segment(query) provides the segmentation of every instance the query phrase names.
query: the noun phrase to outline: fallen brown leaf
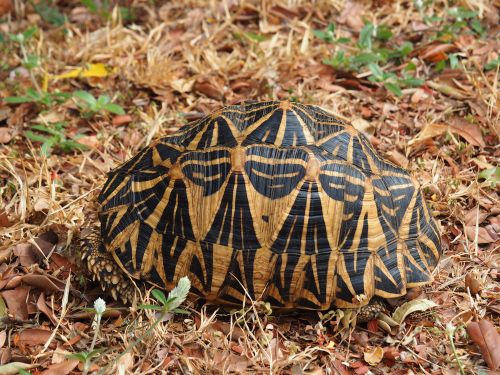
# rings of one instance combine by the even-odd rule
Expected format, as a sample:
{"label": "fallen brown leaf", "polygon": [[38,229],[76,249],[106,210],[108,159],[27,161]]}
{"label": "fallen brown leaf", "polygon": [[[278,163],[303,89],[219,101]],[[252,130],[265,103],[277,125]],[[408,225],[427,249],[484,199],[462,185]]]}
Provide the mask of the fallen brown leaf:
{"label": "fallen brown leaf", "polygon": [[79,363],[80,362],[76,359],[67,359],[60,363],[53,364],[49,365],[47,369],[40,374],[42,375],[65,375],[70,374],[72,370],[76,368]]}
{"label": "fallen brown leaf", "polygon": [[15,246],[14,251],[14,255],[16,255],[19,259],[21,265],[27,267],[37,263],[37,261],[33,253],[32,245],[28,243],[22,243]]}
{"label": "fallen brown leaf", "polygon": [[124,125],[129,123],[132,121],[132,117],[130,115],[126,114],[124,115],[118,115],[114,116],[112,121],[112,125],[116,127]]}
{"label": "fallen brown leaf", "polygon": [[471,322],[467,327],[467,331],[473,342],[479,346],[483,358],[490,369],[497,370],[500,366],[500,335],[493,324],[487,320],[481,320],[478,322]]}
{"label": "fallen brown leaf", "polygon": [[5,301],[7,305],[8,311],[15,319],[23,320],[27,320],[28,318],[27,298],[30,288],[26,286],[20,286],[15,289],[2,291],[1,294]]}
{"label": "fallen brown leaf", "polygon": [[371,350],[364,353],[364,359],[369,365],[373,366],[379,363],[380,363],[384,356],[384,351],[382,347],[375,347]]}
{"label": "fallen brown leaf", "polygon": [[[9,128],[4,127],[0,127],[0,144],[5,144],[9,143],[12,138],[12,130]],[[0,10],[1,13],[1,8]],[[1,7],[1,3],[0,6]]]}
{"label": "fallen brown leaf", "polygon": [[45,344],[50,337],[51,336],[51,332],[47,330],[36,328],[31,328],[23,330],[15,335],[13,340],[15,346],[20,347],[42,345],[40,344]]}
{"label": "fallen brown leaf", "polygon": [[58,292],[64,291],[65,286],[65,282],[61,281],[56,278],[52,276],[39,274],[35,274],[27,274],[22,277],[22,281],[26,284],[30,285],[43,290],[52,291],[60,291]]}
{"label": "fallen brown leaf", "polygon": [[[478,227],[477,230],[477,240],[478,244],[481,244],[492,243],[494,242],[499,239],[493,234],[489,232],[486,228],[482,227]],[[467,226],[466,225],[465,230],[467,237],[470,241],[475,241],[476,231],[476,226]]]}

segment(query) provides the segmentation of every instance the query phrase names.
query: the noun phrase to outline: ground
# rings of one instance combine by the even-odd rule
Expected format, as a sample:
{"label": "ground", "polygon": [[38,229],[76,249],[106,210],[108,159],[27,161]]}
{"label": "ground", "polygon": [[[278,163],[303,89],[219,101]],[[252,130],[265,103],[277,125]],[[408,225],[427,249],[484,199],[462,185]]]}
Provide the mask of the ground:
{"label": "ground", "polygon": [[[500,367],[499,309],[500,173],[498,77],[500,61],[498,1],[386,1],[358,2],[338,0],[300,1],[129,1],[69,0],[0,0],[0,373],[53,374],[88,373],[163,373],[404,374],[485,374]],[[247,99],[286,99],[315,104],[351,120],[384,157],[409,170],[421,184],[432,211],[441,228],[444,254],[431,284],[409,297],[415,311],[389,333],[375,321],[354,327],[341,318],[343,311],[280,314],[257,304],[234,313],[188,299],[181,307],[188,312],[147,309],[162,302],[158,292],[144,296],[143,305],[125,306],[115,302],[87,278],[67,247],[96,219],[95,199],[109,171],[157,137],[169,133],[221,106]],[[99,296],[106,301],[105,311],[98,325],[100,302],[93,304]]]}

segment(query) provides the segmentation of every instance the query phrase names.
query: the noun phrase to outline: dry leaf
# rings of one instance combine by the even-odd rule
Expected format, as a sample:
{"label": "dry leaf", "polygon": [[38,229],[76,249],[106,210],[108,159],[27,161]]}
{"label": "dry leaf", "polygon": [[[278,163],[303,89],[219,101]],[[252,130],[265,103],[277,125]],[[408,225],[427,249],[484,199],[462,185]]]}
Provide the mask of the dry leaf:
{"label": "dry leaf", "polygon": [[364,352],[364,359],[369,365],[373,366],[379,363],[380,363],[384,356],[384,351],[382,347],[377,346],[370,351],[366,352]]}
{"label": "dry leaf", "polygon": [[37,367],[39,365],[33,364],[29,364],[21,362],[12,362],[7,364],[3,365],[0,366],[0,374],[3,375],[15,375],[19,373],[19,369],[23,369],[25,370]]}
{"label": "dry leaf", "polygon": [[402,154],[396,150],[393,150],[386,153],[387,158],[394,163],[399,166],[406,169],[407,168],[409,164],[409,160]]}
{"label": "dry leaf", "polygon": [[27,267],[37,263],[37,261],[33,253],[32,245],[28,243],[21,243],[23,244],[18,244],[14,249],[14,253],[19,259],[21,265]]}
{"label": "dry leaf", "polygon": [[497,370],[500,366],[500,335],[493,324],[487,320],[481,320],[478,322],[471,322],[467,327],[467,331],[472,340],[479,346],[483,358],[490,369]]}
{"label": "dry leaf", "polygon": [[481,292],[481,291],[484,287],[484,283],[479,272],[475,271],[471,271],[473,272],[468,273],[465,278],[465,284],[466,288],[468,288],[472,294],[477,294]]}
{"label": "dry leaf", "polygon": [[6,341],[7,335],[6,331],[4,330],[2,331],[0,331],[0,348],[2,348]]}
{"label": "dry leaf", "polygon": [[478,124],[469,122],[462,118],[458,117],[452,117],[450,120],[451,131],[459,135],[463,138],[469,143],[474,146],[482,147],[486,146],[484,139],[483,139],[481,130]]}
{"label": "dry leaf", "polygon": [[457,134],[463,138],[469,143],[474,146],[485,147],[485,143],[480,130],[479,126],[475,124],[471,124],[466,121],[460,121],[456,119],[451,120],[449,125],[438,123],[430,123],[426,124],[420,133],[413,139],[408,142],[409,146],[416,143],[420,143],[427,139],[436,137],[444,134],[448,131]]}
{"label": "dry leaf", "polygon": [[11,0],[0,0],[0,17],[4,16],[6,14],[10,11],[12,7],[12,3]]}
{"label": "dry leaf", "polygon": [[27,274],[22,277],[22,281],[26,284],[30,285],[43,290],[52,291],[56,291],[63,292],[65,287],[65,282],[58,279],[53,276],[48,275],[36,274]]}
{"label": "dry leaf", "polygon": [[40,374],[43,375],[66,375],[71,373],[73,369],[75,369],[79,363],[79,360],[75,359],[67,359],[62,362],[54,364],[49,365],[47,369]]}
{"label": "dry leaf", "polygon": [[437,304],[430,300],[424,299],[416,299],[405,303],[396,309],[392,315],[393,320],[400,324],[403,322],[408,315],[414,312],[421,311],[425,311],[431,308],[438,306]]}
{"label": "dry leaf", "polygon": [[134,358],[132,353],[128,352],[123,355],[120,358],[117,363],[117,374],[120,375],[129,373],[130,370],[132,370],[134,363]]}
{"label": "dry leaf", "polygon": [[30,287],[20,286],[15,289],[2,291],[1,294],[4,299],[7,305],[8,311],[15,319],[23,320],[27,320],[28,318],[27,298]]}
{"label": "dry leaf", "polygon": [[51,332],[47,330],[35,328],[31,328],[22,331],[16,334],[13,339],[14,343],[17,347],[32,346],[45,344],[50,337],[51,336]]}
{"label": "dry leaf", "polygon": [[353,1],[346,1],[345,6],[341,13],[338,21],[339,23],[348,25],[349,27],[358,32],[361,31],[364,26],[363,18],[362,18],[364,10],[363,6],[357,2]]}
{"label": "dry leaf", "polygon": [[[477,227],[477,240],[478,244],[482,244],[491,243],[495,242],[499,237],[494,234],[489,232],[486,228],[482,227]],[[467,238],[471,241],[475,241],[476,231],[476,227],[475,225],[473,226],[466,226],[465,228],[465,232],[467,236]]]}
{"label": "dry leaf", "polygon": [[356,129],[367,136],[373,135],[375,132],[375,126],[371,123],[361,118],[356,118],[351,121],[351,123],[355,129]]}
{"label": "dry leaf", "polygon": [[127,114],[123,115],[118,115],[114,116],[112,121],[112,125],[116,127],[124,125],[129,123],[133,120],[131,116]]}
{"label": "dry leaf", "polygon": [[12,138],[12,131],[10,128],[4,127],[0,127],[0,144],[5,144],[9,143]]}
{"label": "dry leaf", "polygon": [[63,74],[57,75],[50,77],[53,79],[63,79],[85,77],[85,78],[94,77],[105,77],[114,72],[114,70],[108,69],[104,64],[100,63],[94,64],[88,64],[84,67],[79,67]]}

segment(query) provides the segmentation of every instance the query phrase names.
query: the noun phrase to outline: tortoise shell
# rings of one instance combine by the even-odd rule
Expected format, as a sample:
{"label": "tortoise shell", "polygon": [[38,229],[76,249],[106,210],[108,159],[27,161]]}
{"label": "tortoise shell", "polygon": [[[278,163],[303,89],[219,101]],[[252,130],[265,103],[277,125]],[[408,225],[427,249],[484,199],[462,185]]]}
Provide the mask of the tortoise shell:
{"label": "tortoise shell", "polygon": [[382,159],[374,150],[368,140],[351,125],[318,107],[283,101],[249,102],[223,108],[151,144],[111,173],[99,197],[102,242],[122,270],[134,278],[168,289],[172,288],[182,276],[189,276],[193,291],[210,301],[237,304],[248,298],[271,302],[271,306],[324,309],[334,305],[340,307],[357,307],[366,304],[374,295],[385,298],[405,295],[408,288],[428,283],[440,256],[440,236],[417,182],[404,170]]}

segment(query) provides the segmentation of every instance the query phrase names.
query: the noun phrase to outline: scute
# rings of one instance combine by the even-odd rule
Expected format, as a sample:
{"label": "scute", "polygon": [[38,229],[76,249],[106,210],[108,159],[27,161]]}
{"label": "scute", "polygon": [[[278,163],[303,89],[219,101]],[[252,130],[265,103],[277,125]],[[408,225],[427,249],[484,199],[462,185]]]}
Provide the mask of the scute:
{"label": "scute", "polygon": [[441,254],[439,231],[429,212],[418,185],[406,171],[382,159],[375,151],[367,139],[346,122],[317,107],[294,102],[248,102],[223,108],[171,135],[161,138],[110,173],[99,197],[102,241],[106,250],[113,254],[122,269],[132,276],[169,289],[183,276],[189,276],[195,292],[206,299],[236,304],[249,298],[269,301],[273,306],[324,309],[331,306],[354,307],[366,304],[374,296],[393,297],[405,294],[408,287],[428,283]]}

